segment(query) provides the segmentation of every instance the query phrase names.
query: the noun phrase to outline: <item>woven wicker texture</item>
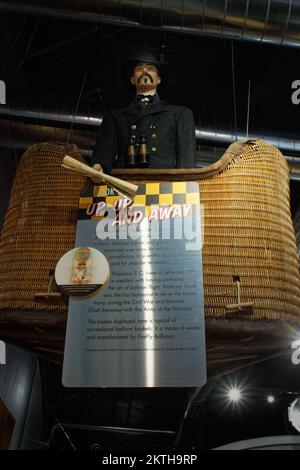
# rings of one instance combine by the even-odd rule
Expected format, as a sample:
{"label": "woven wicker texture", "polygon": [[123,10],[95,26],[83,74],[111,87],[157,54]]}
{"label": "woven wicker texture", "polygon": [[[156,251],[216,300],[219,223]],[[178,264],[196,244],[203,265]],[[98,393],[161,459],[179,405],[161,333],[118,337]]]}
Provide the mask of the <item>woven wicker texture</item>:
{"label": "woven wicker texture", "polygon": [[[204,206],[204,239],[203,258],[205,298],[205,313],[207,320],[225,320],[224,335],[231,321],[243,321],[244,325],[253,324],[258,320],[277,320],[300,324],[300,281],[295,236],[290,213],[288,167],[279,150],[259,140],[231,145],[222,158],[222,165],[212,165],[206,169],[178,171],[178,179],[175,172],[150,170],[138,173],[123,169],[123,173],[129,181],[186,180],[199,181],[201,201]],[[57,329],[58,350],[60,350],[65,324],[65,314],[67,310],[67,299],[36,299],[34,294],[47,291],[49,282],[49,270],[54,269],[59,258],[74,245],[77,209],[80,190],[84,182],[83,178],[61,168],[61,162],[66,150],[63,146],[55,143],[44,143],[31,146],[22,157],[15,177],[0,243],[2,266],[0,274],[0,322],[7,321],[9,311],[17,319],[19,311],[24,313],[22,324],[25,337],[33,341],[37,334],[29,328],[35,312],[46,312],[44,317],[40,316],[35,329],[48,325],[49,333],[43,333],[45,343],[50,337],[55,350],[55,325],[60,325],[61,333]],[[236,286],[232,276],[239,276],[241,283],[241,302],[254,302],[254,308],[229,312],[225,305],[237,302]]]}
{"label": "woven wicker texture", "polygon": [[0,303],[1,309],[17,309],[35,311],[48,310],[67,311],[67,303],[59,301],[46,301],[42,299],[35,299],[35,293],[46,292],[49,284],[49,270],[54,269],[59,258],[74,245],[77,215],[78,197],[84,182],[83,178],[65,170],[60,166],[66,150],[62,145],[47,143],[34,145],[27,150],[21,158],[16,174],[13,185],[0,243],[0,251],[2,258],[3,272],[0,276]]}
{"label": "woven wicker texture", "polygon": [[254,308],[249,317],[255,319],[280,319],[287,320],[293,318],[300,322],[300,283],[294,233],[291,221],[289,201],[289,183],[288,168],[285,160],[277,149],[262,142],[258,142],[253,145],[244,146],[242,151],[228,166],[222,174],[201,183],[201,200],[204,205],[205,217],[204,277],[205,289],[206,314],[210,316],[227,316],[224,307],[226,303],[235,303],[237,297],[233,295],[232,276],[239,275],[241,280],[243,302],[254,301]]}

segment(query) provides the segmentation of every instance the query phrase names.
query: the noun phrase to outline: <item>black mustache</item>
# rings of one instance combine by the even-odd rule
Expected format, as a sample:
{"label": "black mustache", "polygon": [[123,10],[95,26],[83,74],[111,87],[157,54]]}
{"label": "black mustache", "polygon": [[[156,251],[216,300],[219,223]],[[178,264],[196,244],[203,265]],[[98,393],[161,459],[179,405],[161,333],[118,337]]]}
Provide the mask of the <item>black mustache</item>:
{"label": "black mustache", "polygon": [[150,74],[146,73],[148,72],[143,72],[139,78],[138,79],[138,83],[141,83],[139,82],[143,79],[142,78],[146,76],[150,79],[151,83],[153,83],[153,79]]}

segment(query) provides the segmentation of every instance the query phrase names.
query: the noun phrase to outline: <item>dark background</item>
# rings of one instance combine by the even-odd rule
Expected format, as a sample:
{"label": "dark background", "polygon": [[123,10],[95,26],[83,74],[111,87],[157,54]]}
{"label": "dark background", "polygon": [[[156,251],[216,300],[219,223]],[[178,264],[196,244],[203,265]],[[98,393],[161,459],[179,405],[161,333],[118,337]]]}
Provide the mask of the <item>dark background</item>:
{"label": "dark background", "polygon": [[194,111],[196,122],[201,124],[201,112],[234,117],[232,54],[233,50],[236,96],[236,106],[238,125],[241,129],[246,128],[248,84],[251,80],[250,123],[259,122],[263,129],[273,129],[279,134],[286,133],[292,135],[299,132],[299,119],[300,107],[291,103],[291,83],[300,77],[300,50],[296,48],[251,43],[179,34],[128,28],[119,26],[70,21],[54,18],[39,18],[1,13],[1,78],[6,81],[8,92],[7,103],[14,102],[18,96],[22,98],[27,95],[49,96],[69,100],[75,107],[85,73],[88,73],[84,88],[82,101],[100,96],[110,109],[127,103],[129,98],[122,86],[119,67],[123,58],[138,47],[159,51],[162,43],[166,46],[165,58],[169,63],[171,72],[167,86],[162,95],[167,101],[188,106]]}
{"label": "dark background", "polygon": [[[193,111],[197,127],[210,122],[211,128],[246,131],[249,79],[251,84],[249,135],[254,131],[299,140],[300,104],[296,107],[291,101],[291,85],[294,80],[300,80],[300,48],[234,41],[220,38],[186,35],[178,33],[129,28],[106,24],[98,24],[44,17],[11,14],[0,11],[0,78],[7,84],[7,104],[28,109],[37,108],[96,115],[127,104],[131,97],[122,84],[120,66],[122,60],[138,46],[157,51],[165,44],[165,57],[171,70],[167,87],[159,94],[170,103],[189,106]],[[289,357],[271,360],[223,377],[215,384],[204,403],[201,399],[195,405],[192,423],[182,431],[182,445],[193,442],[203,448],[211,448],[232,441],[267,435],[296,433],[287,422],[287,407],[295,397],[300,395],[299,366],[293,366]],[[68,448],[69,444],[64,433],[57,426],[57,420],[78,423],[85,421],[118,426],[124,425],[168,429],[176,429],[180,423],[186,399],[186,394],[170,390],[158,392],[90,391],[64,390],[60,382],[61,372],[58,366],[41,361],[39,365],[43,392],[42,408],[47,425],[44,429],[44,441],[54,448]],[[9,116],[0,120],[0,158],[1,212],[3,217],[11,183],[18,160],[24,149],[20,147],[14,133],[16,119],[10,121]],[[224,396],[220,397],[223,384],[242,383],[247,397],[237,406],[228,405]],[[75,429],[73,438],[88,448],[98,437]],[[299,181],[291,181],[291,202],[293,215],[300,204]],[[108,434],[102,440],[108,447],[120,442]],[[207,142],[198,142],[200,156],[207,152]],[[225,149],[217,145],[213,149],[216,161]],[[270,392],[277,398],[273,405],[266,403],[266,396]],[[136,437],[121,440],[123,445],[136,445]],[[158,446],[158,441],[146,441],[141,438],[141,445]],[[16,145],[6,143],[10,134]],[[161,440],[162,449],[171,442]],[[19,140],[24,137],[20,131]]]}
{"label": "dark background", "polygon": [[[7,13],[0,11],[0,79],[5,81],[7,88],[7,104],[25,109],[35,109],[61,111],[91,115],[103,115],[107,111],[127,104],[131,97],[123,85],[120,72],[122,60],[139,48],[146,49],[159,53],[164,45],[164,59],[169,63],[170,69],[168,84],[160,93],[163,98],[171,103],[189,106],[193,111],[196,125],[218,130],[226,129],[232,132],[246,133],[248,105],[248,89],[250,80],[249,135],[253,132],[282,138],[287,137],[298,140],[300,105],[294,105],[291,100],[292,91],[291,85],[294,80],[300,79],[300,49],[260,43],[237,41],[169,32],[129,28],[107,24],[97,24],[61,19]],[[224,151],[226,146],[198,141],[198,164],[202,165],[208,151],[210,160],[217,160]],[[7,137],[18,135],[18,140],[26,139],[20,130],[8,131],[3,119],[0,128],[0,143],[4,148]],[[291,185],[293,213],[299,202],[299,184],[293,181]],[[93,148],[94,129],[87,129],[89,151]],[[76,129],[76,125],[66,124],[62,127]],[[15,147],[19,155],[21,144],[16,143]],[[10,124],[10,130],[15,128],[15,119]],[[35,139],[39,139],[39,133],[35,127]]]}

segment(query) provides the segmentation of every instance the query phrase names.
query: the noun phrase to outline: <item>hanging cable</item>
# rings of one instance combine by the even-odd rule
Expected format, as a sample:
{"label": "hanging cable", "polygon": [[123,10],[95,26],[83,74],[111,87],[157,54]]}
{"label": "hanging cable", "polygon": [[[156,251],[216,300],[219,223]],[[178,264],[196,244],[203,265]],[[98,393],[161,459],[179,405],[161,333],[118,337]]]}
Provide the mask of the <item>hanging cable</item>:
{"label": "hanging cable", "polygon": [[232,40],[231,43],[231,54],[232,70],[232,74],[233,92],[233,96],[234,114],[234,122],[236,141],[237,139],[237,119],[236,100],[236,96],[235,77],[234,56],[233,43],[233,41]]}
{"label": "hanging cable", "polygon": [[251,80],[249,80],[248,85],[248,94],[247,111],[247,116],[246,133],[246,138],[248,139],[249,130],[249,126],[250,108],[250,103],[251,85]]}
{"label": "hanging cable", "polygon": [[74,121],[74,116],[76,116],[78,108],[81,98],[82,94],[85,84],[87,77],[87,70],[84,76],[79,94],[76,104],[75,109],[73,114],[72,119],[71,125],[68,137],[66,143],[67,144],[69,143],[73,127]]}
{"label": "hanging cable", "polygon": [[22,32],[28,17],[26,16],[23,20],[21,25],[21,29],[16,36],[13,43],[5,60],[0,71],[0,77],[2,77],[4,72],[6,68],[10,58],[16,46],[20,36]]}
{"label": "hanging cable", "polygon": [[38,18],[35,22],[35,24],[27,45],[24,56],[20,59],[17,69],[10,83],[10,86],[12,86],[16,79],[23,64],[24,64],[29,52],[32,42],[39,24],[40,20],[40,18]]}

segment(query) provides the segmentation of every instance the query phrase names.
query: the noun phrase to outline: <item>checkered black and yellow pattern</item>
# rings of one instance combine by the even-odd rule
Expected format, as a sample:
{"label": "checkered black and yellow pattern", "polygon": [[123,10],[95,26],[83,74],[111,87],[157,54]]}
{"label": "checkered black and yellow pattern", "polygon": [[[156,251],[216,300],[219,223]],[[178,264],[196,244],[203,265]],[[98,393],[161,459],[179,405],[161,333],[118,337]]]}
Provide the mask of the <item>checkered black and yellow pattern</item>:
{"label": "checkered black and yellow pattern", "polygon": [[[145,215],[149,216],[152,208],[159,206],[166,206],[190,204],[199,204],[199,188],[197,183],[193,182],[156,182],[152,183],[140,184],[132,205],[129,207],[146,207]],[[101,220],[104,216],[88,215],[87,210],[92,213],[92,210],[98,202],[105,202],[106,206],[114,206],[115,202],[119,199],[119,194],[111,189],[108,185],[101,185],[90,188],[90,195],[86,192],[80,197],[79,208],[79,219],[84,219]]]}

